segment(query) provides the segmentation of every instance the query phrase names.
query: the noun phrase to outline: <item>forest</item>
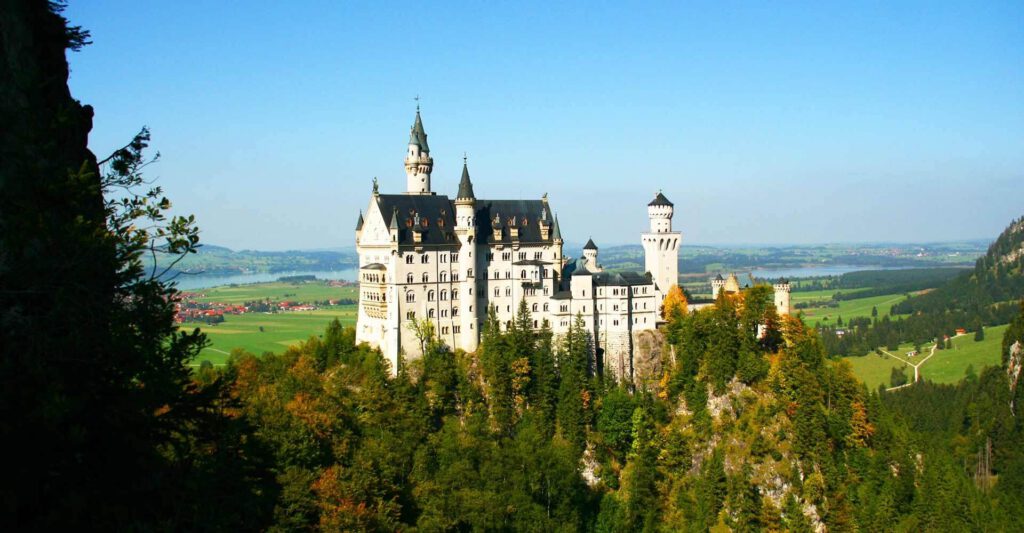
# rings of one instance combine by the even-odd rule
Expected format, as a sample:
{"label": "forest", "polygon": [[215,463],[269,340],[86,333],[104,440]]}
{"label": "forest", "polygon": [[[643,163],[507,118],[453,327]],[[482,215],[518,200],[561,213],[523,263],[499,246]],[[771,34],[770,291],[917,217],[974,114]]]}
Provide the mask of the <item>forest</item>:
{"label": "forest", "polygon": [[1024,507],[1024,454],[1018,378],[1024,315],[1017,307],[1003,342],[1004,364],[950,387],[921,383],[890,393],[871,392],[855,379],[846,363],[830,360],[821,336],[795,318],[775,316],[770,287],[759,286],[690,314],[679,290],[664,302],[666,353],[653,379],[629,381],[606,375],[593,359],[593,342],[578,318],[568,335],[556,340],[546,326],[535,331],[525,305],[508,328],[489,315],[477,354],[454,352],[436,338],[429,322],[415,325],[425,355],[390,368],[378,351],[354,343],[354,331],[335,322],[319,335],[280,354],[235,352],[224,369],[188,367],[207,341],[200,330],[181,331],[172,323],[177,290],[145,259],[156,253],[182,258],[197,251],[200,235],[194,216],[170,215],[171,201],[142,174],[150,163],[148,128],[103,160],[87,149],[93,110],[70,97],[65,51],[88,45],[89,33],[65,21],[59,3],[8,2],[0,13],[4,62],[0,119],[17,127],[0,129],[0,252],[1,349],[0,436],[8,446],[0,486],[0,525],[4,530],[263,531],[520,531],[782,531],[937,531],[1016,530]]}

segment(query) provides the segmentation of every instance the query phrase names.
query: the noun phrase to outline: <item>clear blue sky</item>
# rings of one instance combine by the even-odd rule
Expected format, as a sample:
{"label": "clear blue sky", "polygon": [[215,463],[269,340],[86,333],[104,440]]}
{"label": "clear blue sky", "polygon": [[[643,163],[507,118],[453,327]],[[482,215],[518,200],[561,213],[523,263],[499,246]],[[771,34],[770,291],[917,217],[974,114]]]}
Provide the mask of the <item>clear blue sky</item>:
{"label": "clear blue sky", "polygon": [[351,246],[357,211],[367,205],[372,177],[378,176],[385,193],[404,190],[403,158],[418,93],[434,159],[434,191],[454,195],[465,150],[478,198],[536,198],[548,192],[568,240],[594,239],[599,244],[637,243],[646,223],[646,204],[659,188],[676,204],[675,224],[688,244],[927,241],[993,237],[1024,210],[1024,2],[735,2],[679,3],[590,2],[567,5],[555,2],[495,3],[72,1],[66,16],[92,32],[94,44],[70,56],[72,94],[97,108],[91,147],[101,157],[126,142],[145,123],[163,160],[151,169],[180,211],[197,214],[205,242],[237,248],[296,249]]}

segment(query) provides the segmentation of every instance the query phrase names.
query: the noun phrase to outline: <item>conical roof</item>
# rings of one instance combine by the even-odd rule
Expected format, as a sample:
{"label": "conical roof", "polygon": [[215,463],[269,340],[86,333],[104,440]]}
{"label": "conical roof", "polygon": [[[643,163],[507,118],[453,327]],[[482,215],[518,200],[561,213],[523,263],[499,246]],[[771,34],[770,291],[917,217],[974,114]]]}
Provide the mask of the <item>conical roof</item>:
{"label": "conical roof", "polygon": [[467,164],[464,161],[464,165],[458,191],[457,198],[462,199],[466,198],[471,199],[475,199],[473,188],[469,173]]}
{"label": "conical roof", "polygon": [[427,143],[427,135],[424,130],[419,110],[417,109],[414,125],[412,125],[409,143],[411,145],[415,144],[420,147],[421,151],[425,152],[429,152],[429,147]]}
{"label": "conical roof", "polygon": [[554,227],[552,233],[552,240],[561,240],[560,228],[557,216],[556,215],[554,222]]}
{"label": "conical roof", "polygon": [[651,206],[667,206],[672,207],[674,204],[671,202],[659,191],[655,197],[648,205]]}
{"label": "conical roof", "polygon": [[390,224],[390,229],[393,230],[397,230],[399,229],[398,220],[397,222],[398,213],[397,209],[393,209],[393,215]]}
{"label": "conical roof", "polygon": [[361,210],[360,211],[356,227],[356,231],[360,231],[362,228],[364,223],[364,219]]}
{"label": "conical roof", "polygon": [[588,242],[584,245],[583,249],[586,250],[598,250],[598,246],[594,243],[592,239],[588,239]]}

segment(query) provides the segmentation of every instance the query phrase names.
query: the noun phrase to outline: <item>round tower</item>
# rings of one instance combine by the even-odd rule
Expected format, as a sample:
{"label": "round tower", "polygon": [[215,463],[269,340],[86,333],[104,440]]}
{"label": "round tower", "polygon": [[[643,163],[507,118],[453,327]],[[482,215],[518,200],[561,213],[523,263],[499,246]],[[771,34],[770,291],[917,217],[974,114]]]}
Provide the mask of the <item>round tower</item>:
{"label": "round tower", "polygon": [[588,240],[583,249],[583,257],[586,258],[586,268],[590,271],[595,272],[599,270],[598,259],[598,248],[591,238]]}
{"label": "round tower", "polygon": [[712,298],[717,300],[718,296],[725,285],[726,281],[719,273],[716,277],[711,280],[712,294]]}
{"label": "round tower", "polygon": [[674,213],[674,205],[659,191],[654,198],[648,205],[648,213],[650,224],[650,231],[641,235],[645,256],[645,267],[655,282],[658,298],[664,298],[671,286],[678,284],[678,251],[681,240],[681,233],[672,231],[672,220]]}
{"label": "round tower", "polygon": [[478,298],[472,290],[475,286],[474,267],[477,261],[476,244],[475,197],[465,157],[464,165],[455,203],[455,233],[460,243],[458,258],[458,267],[459,291],[462,296],[457,304],[461,319],[459,323],[459,347],[471,353],[477,349],[479,336],[476,327],[479,310],[474,304]]}
{"label": "round tower", "polygon": [[427,141],[427,135],[424,130],[418,104],[414,125],[412,126],[405,163],[407,178],[407,194],[431,194],[431,184],[430,184],[433,160],[429,155],[430,151]]}
{"label": "round tower", "polygon": [[783,278],[773,284],[774,294],[774,301],[778,315],[790,315],[790,295],[791,289],[789,281]]}

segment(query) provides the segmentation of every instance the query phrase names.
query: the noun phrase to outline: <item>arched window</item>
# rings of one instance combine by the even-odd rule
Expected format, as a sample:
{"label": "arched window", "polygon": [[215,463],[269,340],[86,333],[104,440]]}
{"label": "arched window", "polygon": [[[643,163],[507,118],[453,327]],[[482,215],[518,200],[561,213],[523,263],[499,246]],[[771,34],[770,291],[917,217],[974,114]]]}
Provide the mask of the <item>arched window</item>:
{"label": "arched window", "polygon": [[539,304],[535,303],[533,304],[532,305],[532,312],[537,312],[538,310],[538,305]]}
{"label": "arched window", "polygon": [[433,309],[429,309],[427,314],[428,318],[435,318],[435,310]]}
{"label": "arched window", "polygon": [[414,256],[410,254],[408,255],[406,255],[406,264],[413,264],[414,262]]}
{"label": "arched window", "polygon": [[414,303],[415,301],[415,293],[410,291],[411,292],[406,292],[406,302],[409,303]]}
{"label": "arched window", "polygon": [[457,300],[459,297],[459,293],[458,289],[453,289],[451,295],[452,300]]}
{"label": "arched window", "polygon": [[427,273],[423,273],[422,276],[422,282],[424,283],[428,283],[429,281],[429,274]]}
{"label": "arched window", "polygon": [[526,273],[525,269],[523,270],[521,270],[521,279],[525,279],[526,277]]}
{"label": "arched window", "polygon": [[439,274],[439,281],[441,282],[445,282],[447,281],[447,277],[448,275],[446,271],[441,271]]}
{"label": "arched window", "polygon": [[430,302],[434,301],[435,296],[435,292],[432,290],[427,292],[427,301]]}
{"label": "arched window", "polygon": [[448,293],[446,290],[442,290],[440,293],[440,300],[443,301],[447,301],[448,299]]}
{"label": "arched window", "polygon": [[543,306],[543,311],[547,312],[548,310],[549,312],[549,304],[547,303],[546,302]]}
{"label": "arched window", "polygon": [[421,254],[421,262],[422,264],[426,264],[429,263],[429,256],[426,254]]}
{"label": "arched window", "polygon": [[511,287],[506,287],[505,294],[507,296],[511,296]]}
{"label": "arched window", "polygon": [[467,276],[468,278],[472,278],[473,276],[473,269],[471,268],[469,268],[467,272]]}
{"label": "arched window", "polygon": [[407,274],[407,283],[413,283],[414,281],[414,276],[411,272]]}

